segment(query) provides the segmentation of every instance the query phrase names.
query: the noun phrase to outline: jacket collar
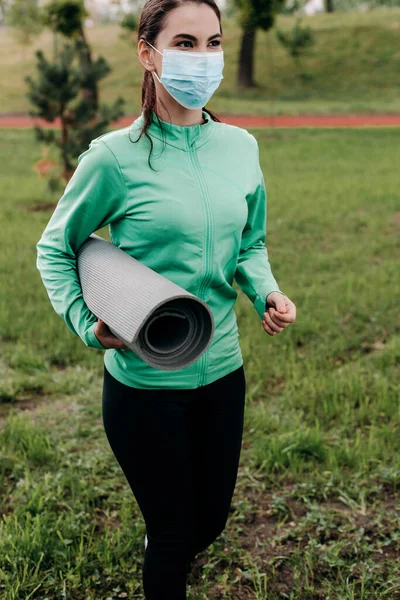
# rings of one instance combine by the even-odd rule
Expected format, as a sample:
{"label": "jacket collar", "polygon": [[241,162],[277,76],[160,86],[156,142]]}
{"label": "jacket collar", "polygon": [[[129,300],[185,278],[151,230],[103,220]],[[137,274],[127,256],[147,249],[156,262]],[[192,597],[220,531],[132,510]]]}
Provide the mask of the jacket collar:
{"label": "jacket collar", "polygon": [[[187,126],[182,126],[160,120],[161,127],[157,116],[153,111],[152,120],[147,130],[150,135],[162,141],[181,150],[186,151],[191,150],[193,145],[198,148],[205,144],[214,132],[216,123],[206,111],[202,110],[202,116],[206,123]],[[138,118],[132,123],[131,127],[141,129],[144,123],[144,112],[142,111]]]}

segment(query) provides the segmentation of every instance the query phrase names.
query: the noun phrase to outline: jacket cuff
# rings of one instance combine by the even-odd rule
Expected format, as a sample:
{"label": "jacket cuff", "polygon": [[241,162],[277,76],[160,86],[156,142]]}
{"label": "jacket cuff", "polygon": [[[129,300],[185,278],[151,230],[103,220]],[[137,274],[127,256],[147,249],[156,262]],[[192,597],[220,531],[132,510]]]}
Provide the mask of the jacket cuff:
{"label": "jacket cuff", "polygon": [[97,323],[98,322],[94,322],[89,328],[86,332],[86,342],[87,346],[92,347],[99,349],[106,349],[101,343],[97,337],[96,336],[94,330]]}

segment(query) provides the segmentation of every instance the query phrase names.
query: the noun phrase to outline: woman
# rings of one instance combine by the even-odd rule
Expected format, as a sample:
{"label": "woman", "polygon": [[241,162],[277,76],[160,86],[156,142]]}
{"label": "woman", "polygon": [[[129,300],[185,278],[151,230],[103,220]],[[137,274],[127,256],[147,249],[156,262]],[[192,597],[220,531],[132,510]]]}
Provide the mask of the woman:
{"label": "woman", "polygon": [[[143,584],[146,600],[182,600],[186,598],[186,578],[195,555],[208,547],[225,528],[238,470],[242,438],[246,387],[234,305],[237,295],[232,285],[234,278],[252,302],[268,335],[275,336],[296,319],[296,307],[280,290],[270,268],[266,247],[266,193],[256,139],[245,130],[222,123],[204,107],[222,80],[223,60],[221,16],[214,0],[149,0],[142,10],[138,33],[138,57],[144,69],[141,115],[128,127],[112,131],[96,138],[78,160],[79,164],[37,245],[37,265],[54,308],[87,346],[104,350],[103,421],[107,438],[142,512],[147,530],[143,571]],[[161,371],[150,367],[109,331],[105,323],[95,317],[84,303],[76,269],[75,253],[91,233],[109,224],[112,242],[151,268],[206,301],[214,316],[215,330],[212,342],[197,362],[179,371]]]}

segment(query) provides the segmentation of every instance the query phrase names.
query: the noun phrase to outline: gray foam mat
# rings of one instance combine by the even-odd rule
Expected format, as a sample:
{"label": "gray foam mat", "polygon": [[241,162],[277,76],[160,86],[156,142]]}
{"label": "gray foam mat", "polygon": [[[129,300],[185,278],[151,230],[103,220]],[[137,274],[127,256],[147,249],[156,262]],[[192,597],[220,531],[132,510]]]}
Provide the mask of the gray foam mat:
{"label": "gray foam mat", "polygon": [[214,332],[214,320],[210,309],[204,301],[159,274],[134,258],[110,242],[92,233],[80,248],[77,254],[77,270],[81,285],[84,300],[91,312],[106,323],[112,333],[125,343],[129,348],[151,366],[157,369],[169,371],[185,368],[200,358],[211,342]]}

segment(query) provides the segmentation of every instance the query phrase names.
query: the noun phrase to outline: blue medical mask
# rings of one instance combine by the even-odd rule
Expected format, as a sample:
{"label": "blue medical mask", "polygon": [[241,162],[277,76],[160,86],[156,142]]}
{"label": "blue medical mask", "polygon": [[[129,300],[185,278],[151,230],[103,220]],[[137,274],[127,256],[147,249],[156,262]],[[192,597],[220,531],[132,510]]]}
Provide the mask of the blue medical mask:
{"label": "blue medical mask", "polygon": [[204,107],[219,86],[223,77],[222,73],[224,66],[224,52],[197,52],[169,49],[165,49],[161,54],[151,43],[146,42],[156,51],[163,56],[161,80],[155,72],[154,73],[158,80],[167,90],[174,99],[187,109],[196,109]]}

